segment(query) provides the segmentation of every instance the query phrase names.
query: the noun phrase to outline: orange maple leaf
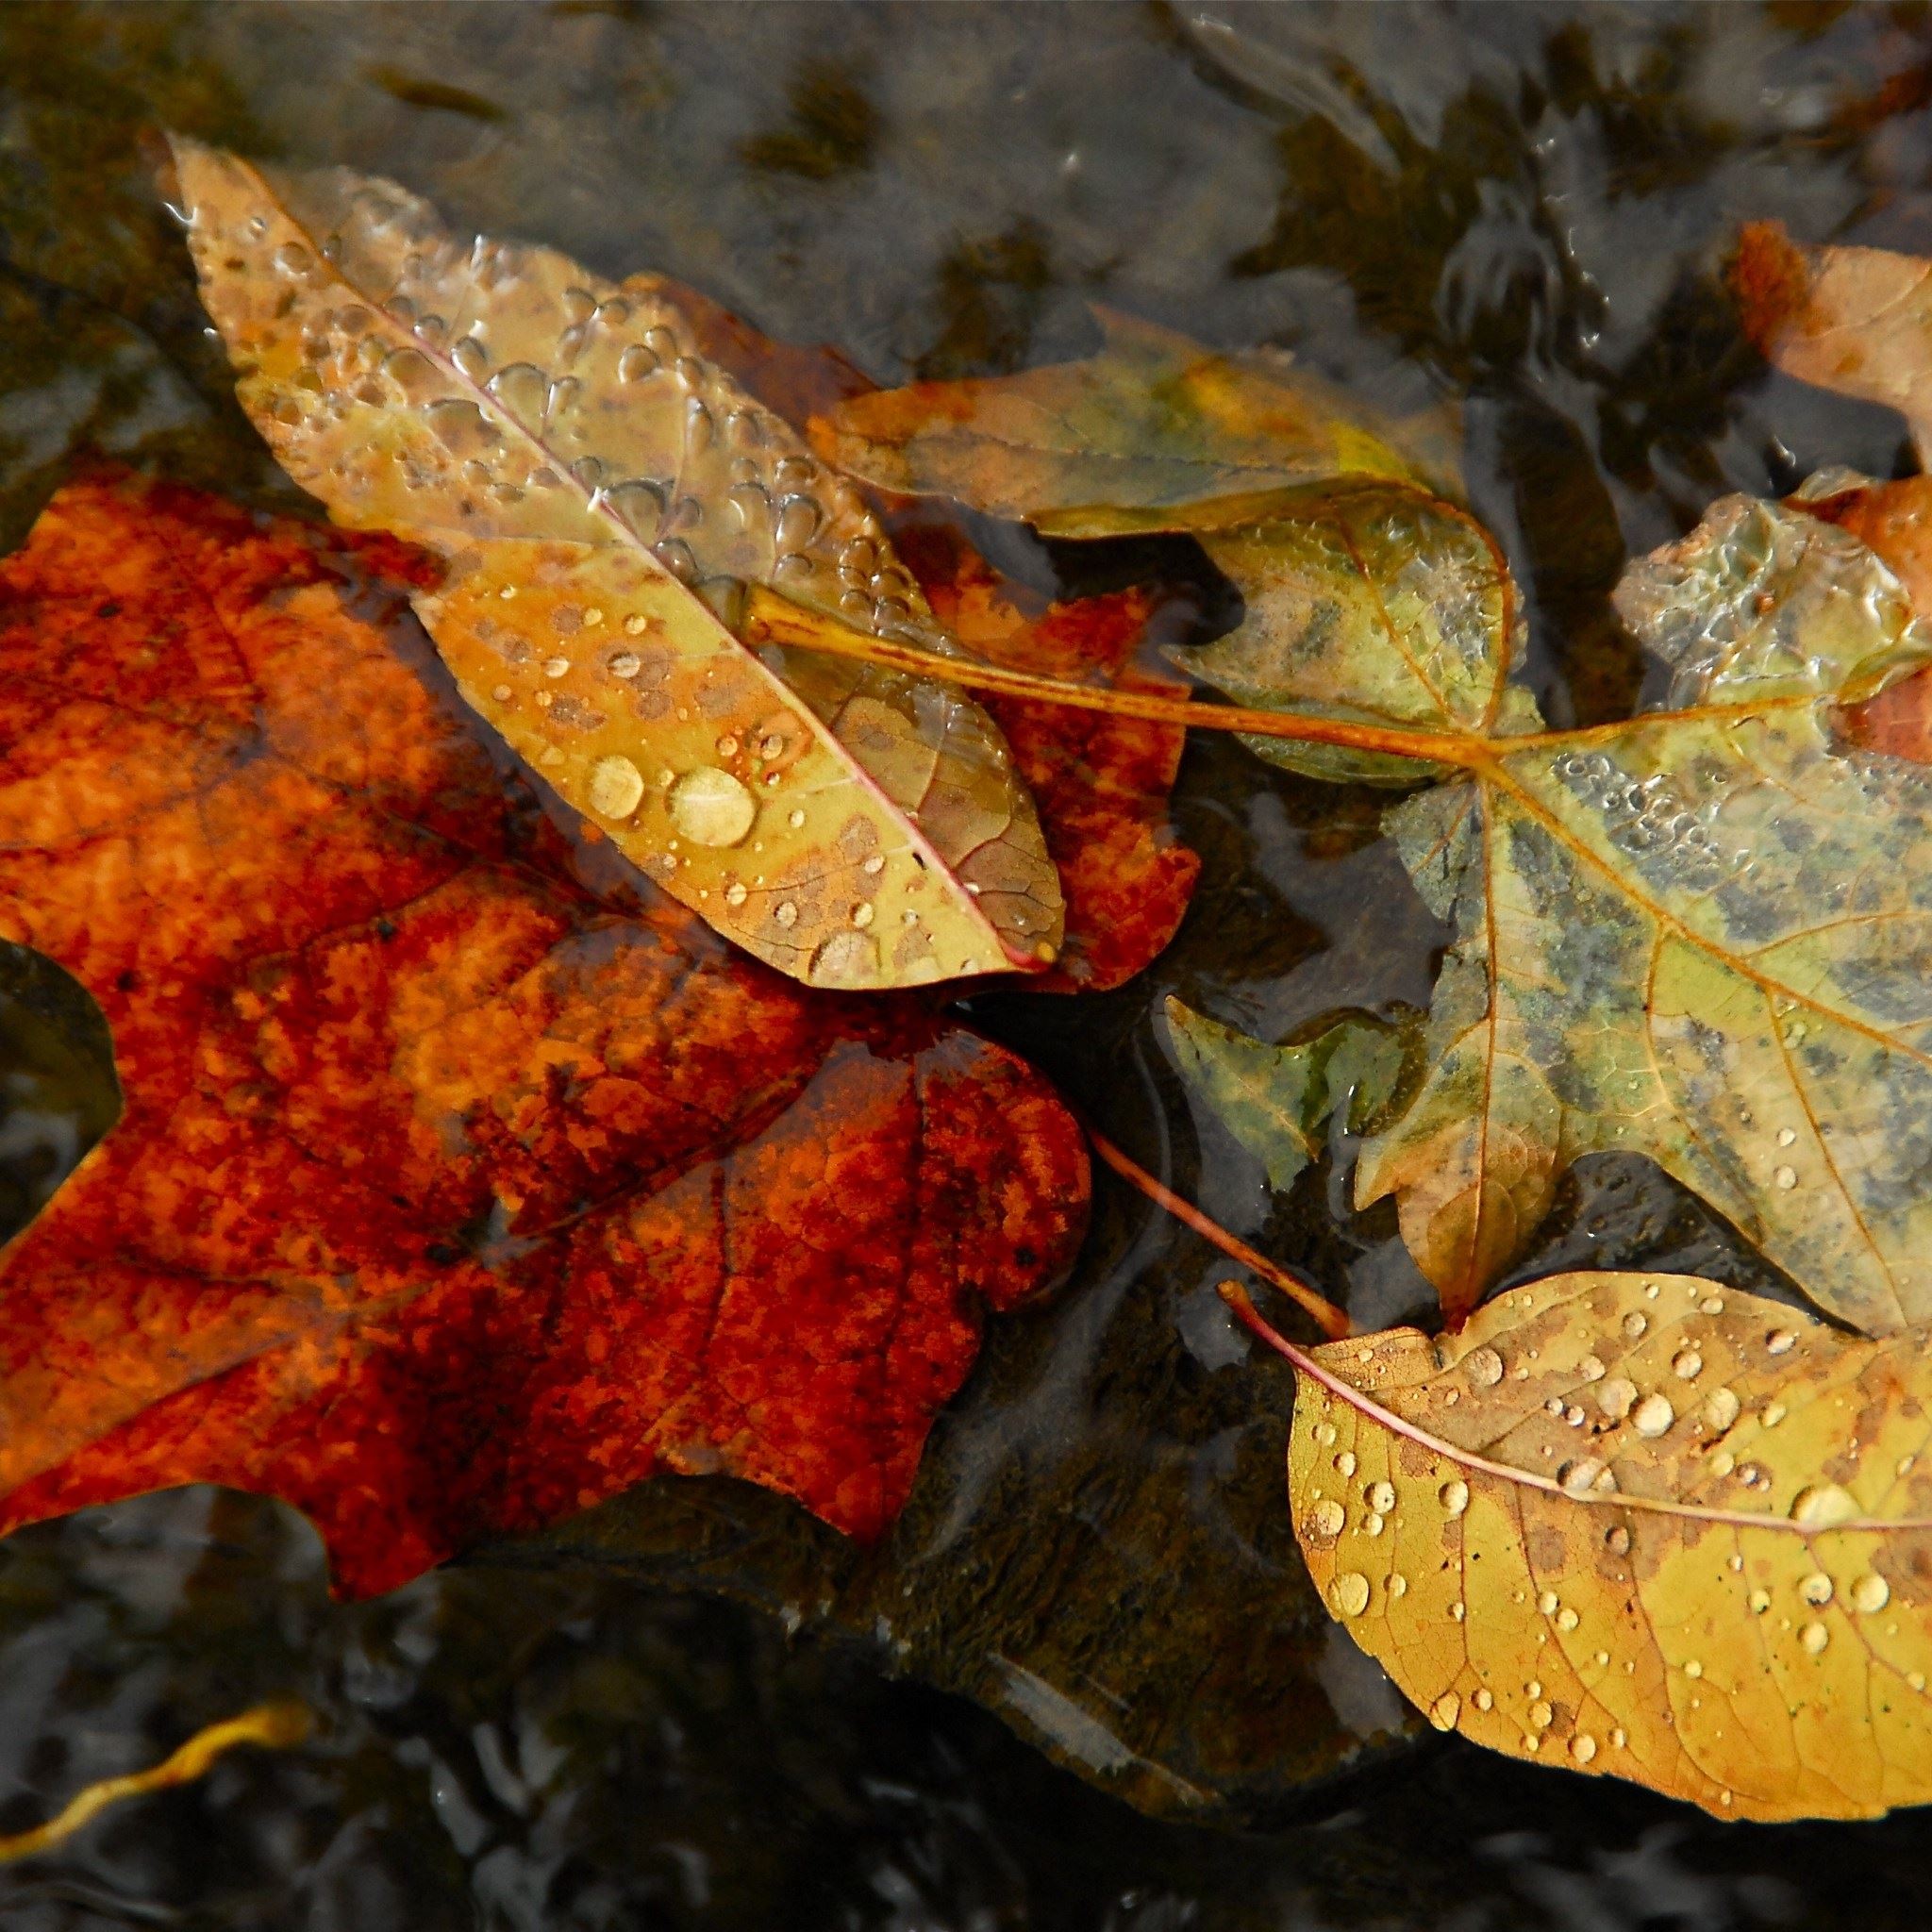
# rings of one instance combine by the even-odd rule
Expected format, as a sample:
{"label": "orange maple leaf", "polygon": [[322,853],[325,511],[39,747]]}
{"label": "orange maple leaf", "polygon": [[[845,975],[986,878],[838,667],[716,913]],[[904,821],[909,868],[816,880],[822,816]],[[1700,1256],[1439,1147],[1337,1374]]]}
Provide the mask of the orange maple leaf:
{"label": "orange maple leaf", "polygon": [[419,568],[398,545],[253,517],[196,491],[114,476],[65,489],[0,573],[0,934],[55,958],[94,995],[112,1028],[125,1116],[6,1257],[0,1350],[0,1529],[158,1487],[208,1479],[284,1497],[317,1522],[344,1593],[384,1591],[480,1538],[542,1525],[661,1470],[734,1473],[785,1492],[853,1535],[876,1534],[904,1501],[933,1414],[961,1382],[977,1348],[981,1303],[1005,1308],[1056,1281],[1079,1246],[1090,1178],[1077,1127],[1043,1081],[1018,1059],[911,999],[812,993],[735,954],[648,887],[592,890],[584,864],[499,767],[398,595],[371,574]]}

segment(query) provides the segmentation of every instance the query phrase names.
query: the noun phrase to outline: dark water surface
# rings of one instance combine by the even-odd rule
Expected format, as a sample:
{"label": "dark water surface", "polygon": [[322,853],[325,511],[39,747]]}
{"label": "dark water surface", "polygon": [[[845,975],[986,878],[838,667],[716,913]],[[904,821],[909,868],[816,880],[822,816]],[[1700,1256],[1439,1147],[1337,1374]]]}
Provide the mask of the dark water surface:
{"label": "dark water surface", "polygon": [[[142,1499],[0,1544],[0,1830],[33,1823],[79,1784],[150,1763],[192,1729],[266,1695],[301,1695],[323,1722],[299,1752],[235,1755],[200,1786],[121,1808],[55,1856],[0,1873],[0,1927],[605,1928],[1576,1928],[1588,1932],[1923,1926],[1932,1816],[1857,1826],[1733,1827],[1608,1781],[1519,1766],[1427,1736],[1308,1599],[1280,1491],[1288,1378],[1246,1355],[1212,1303],[1213,1256],[1109,1186],[1081,1274],[1051,1308],[999,1324],[891,1543],[863,1557],[738,1485],[663,1482],[535,1545],[490,1552],[368,1606],[333,1606],[313,1533],[275,1505],[204,1490]],[[0,8],[0,543],[15,544],[83,448],[102,448],[262,504],[298,504],[238,414],[135,141],[158,121],[256,153],[391,174],[482,228],[546,240],[609,274],[654,267],[691,281],[779,336],[833,341],[879,380],[1004,371],[1090,348],[1097,299],[1233,347],[1273,342],[1389,409],[1431,413],[1458,440],[1470,501],[1507,545],[1532,604],[1531,680],[1555,724],[1619,715],[1646,675],[1606,600],[1624,558],[1685,528],[1721,491],[1782,491],[1827,461],[1890,475],[1910,465],[1899,420],[1770,375],[1740,337],[1721,278],[1740,219],[1932,254],[1932,19],[1915,6],[691,6],[562,4],[31,7]],[[1141,983],[1077,1005],[984,995],[975,1017],[1044,1064],[1115,1137],[1239,1231],[1312,1267],[1371,1324],[1427,1312],[1387,1212],[1353,1216],[1332,1161],[1274,1203],[1253,1164],[1188,1110],[1150,1017],[1167,991],[1272,1038],[1345,1004],[1426,1003],[1438,934],[1375,835],[1376,799],[1273,773],[1224,742],[1191,746],[1176,811],[1208,873],[1181,939]],[[14,957],[0,961],[0,1218],[28,1214],[113,1111],[103,1042],[63,988]],[[1727,1232],[1641,1162],[1594,1161],[1569,1187],[1533,1264],[1669,1261],[1774,1287]],[[1191,590],[1199,636],[1229,621],[1228,599],[1185,543],[1053,548],[989,527],[987,546],[1019,575],[1084,588],[1151,573]]]}

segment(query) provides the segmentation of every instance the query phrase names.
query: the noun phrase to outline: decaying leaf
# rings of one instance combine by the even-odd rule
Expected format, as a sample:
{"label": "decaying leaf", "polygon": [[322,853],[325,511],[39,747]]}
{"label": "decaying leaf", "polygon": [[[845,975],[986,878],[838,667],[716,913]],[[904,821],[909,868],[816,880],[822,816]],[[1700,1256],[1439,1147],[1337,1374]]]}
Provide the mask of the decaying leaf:
{"label": "decaying leaf", "polygon": [[1385,1113],[1401,1086],[1413,1030],[1359,1015],[1345,1016],[1308,1040],[1283,1045],[1267,1045],[1194,1011],[1171,995],[1164,1005],[1168,1032],[1187,1084],[1242,1146],[1263,1162],[1271,1188],[1284,1191],[1323,1150],[1330,1118],[1339,1115],[1357,1134]]}
{"label": "decaying leaf", "polygon": [[[1244,704],[1294,713],[1481,738],[1534,731],[1541,721],[1529,692],[1507,680],[1521,645],[1522,607],[1506,562],[1489,533],[1465,512],[1406,485],[1353,482],[1300,492],[1205,504],[1185,522],[1246,599],[1245,618],[1233,631],[1205,647],[1170,653],[1178,665]],[[1242,742],[1271,761],[1330,781],[1410,786],[1450,768],[1401,756],[1246,736]]]}
{"label": "decaying leaf", "polygon": [[1919,257],[1863,247],[1799,248],[1777,223],[1749,224],[1742,232],[1732,279],[1747,328],[1766,358],[1795,378],[1897,408],[1910,425],[1922,462],[1932,462],[1932,264]]}
{"label": "decaying leaf", "polygon": [[0,579],[0,936],[53,957],[94,995],[111,1027],[125,1115],[7,1255],[0,1355],[0,1529],[158,1487],[206,1479],[283,1496],[315,1519],[342,1591],[380,1591],[477,1539],[556,1521],[660,1470],[734,1473],[785,1492],[856,1535],[879,1530],[906,1495],[927,1427],[975,1355],[980,1310],[1039,1292],[1071,1262],[1084,1220],[1088,1169],[1077,1128],[1041,1079],[1009,1055],[907,1000],[844,1000],[802,989],[727,949],[670,902],[595,894],[576,878],[568,849],[512,796],[399,599],[360,579],[358,554],[402,569],[413,552],[245,514],[182,489],[102,480],[63,491]]}
{"label": "decaying leaf", "polygon": [[825,474],[789,426],[698,353],[695,332],[659,288],[608,285],[554,251],[453,236],[421,199],[344,170],[289,175],[180,140],[175,160],[204,298],[237,364],[239,397],[289,472],[348,525],[394,531],[437,552],[447,573],[417,606],[468,702],[651,877],[758,958],[818,985],[882,987],[1050,962],[1060,945],[1063,907],[1034,809],[992,721],[956,688],[843,659],[747,651],[726,628],[736,588],[750,582],[877,631],[951,648],[857,491]]}
{"label": "decaying leaf", "polygon": [[1118,311],[1096,309],[1106,344],[1091,359],[1026,371],[1017,376],[924,384],[852,398],[809,425],[815,445],[830,463],[898,493],[945,495],[1064,536],[1101,535],[1164,525],[1133,512],[1158,511],[1208,498],[1276,490],[1353,473],[1419,481],[1418,468],[1334,391],[1266,354],[1222,356],[1177,333]]}
{"label": "decaying leaf", "polygon": [[[1643,1153],[1708,1200],[1827,1309],[1869,1334],[1932,1318],[1932,775],[1840,733],[1840,717],[1932,661],[1932,639],[1895,574],[1866,545],[1813,510],[1725,498],[1693,535],[1632,568],[1617,594],[1622,614],[1675,671],[1669,708],[1575,733],[1535,733],[1533,709],[1505,685],[1515,607],[1501,562],[1452,512],[1388,483],[1354,487],[1278,494],[1252,528],[1246,624],[1189,665],[1250,701],[1363,724],[1339,762],[1326,743],[1296,747],[1302,768],[1357,777],[1457,768],[1460,774],[1394,808],[1386,823],[1424,901],[1455,932],[1433,1001],[1415,1101],[1360,1150],[1357,1203],[1395,1196],[1408,1248],[1458,1320],[1528,1241],[1571,1160],[1598,1150]],[[1210,504],[1170,519],[1213,545],[1227,506]]]}
{"label": "decaying leaf", "polygon": [[1932,1385],[1920,1337],[1858,1341],[1777,1304],[1688,1276],[1583,1272],[1506,1291],[1453,1337],[1400,1329],[1296,1353],[1298,1386],[1289,1466],[1292,1507],[1305,1555],[1332,1611],[1437,1724],[1514,1756],[1634,1779],[1729,1818],[1860,1817],[1932,1799],[1932,1470],[1925,1419]]}

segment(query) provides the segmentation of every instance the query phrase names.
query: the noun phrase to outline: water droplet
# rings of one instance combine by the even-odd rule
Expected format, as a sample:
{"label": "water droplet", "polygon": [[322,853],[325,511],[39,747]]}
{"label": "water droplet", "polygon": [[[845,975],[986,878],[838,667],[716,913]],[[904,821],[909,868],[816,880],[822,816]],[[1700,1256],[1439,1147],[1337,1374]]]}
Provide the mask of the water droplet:
{"label": "water droplet", "polygon": [[741,881],[734,881],[726,890],[724,894],[727,904],[735,908],[743,905],[748,895],[747,889]]}
{"label": "water droplet", "polygon": [[1388,1591],[1391,1599],[1399,1599],[1406,1595],[1408,1587],[1407,1578],[1399,1573],[1392,1573],[1389,1580]]}
{"label": "water droplet", "polygon": [[1769,1428],[1777,1426],[1785,1418],[1789,1411],[1785,1404],[1780,1401],[1774,1401],[1767,1405],[1761,1414],[1762,1426]]}
{"label": "water droplet", "polygon": [[1704,1403],[1702,1413],[1707,1424],[1713,1431],[1721,1433],[1726,1430],[1737,1421],[1741,1406],[1738,1397],[1730,1388],[1720,1388],[1712,1392]]}
{"label": "water droplet", "polygon": [[1803,1579],[1799,1586],[1799,1593],[1806,1602],[1814,1607],[1822,1607],[1831,1600],[1834,1591],[1832,1579],[1824,1572],[1814,1572]]}
{"label": "water droplet", "polygon": [[1781,1356],[1794,1347],[1797,1338],[1793,1331],[1787,1329],[1772,1331],[1766,1338],[1767,1352],[1774,1356]]}
{"label": "water droplet", "polygon": [[1307,1520],[1311,1539],[1323,1542],[1332,1542],[1341,1535],[1346,1524],[1346,1510],[1341,1503],[1331,1498],[1324,1498],[1314,1503],[1309,1508]]}
{"label": "water droplet", "polygon": [[1345,1450],[1339,1453],[1333,1459],[1333,1466],[1345,1479],[1353,1476],[1358,1464],[1354,1451]]}
{"label": "water droplet", "polygon": [[1611,1527],[1605,1535],[1606,1545],[1615,1556],[1627,1556],[1631,1547],[1631,1537],[1627,1526],[1620,1524]]}
{"label": "water droplet", "polygon": [[1602,1381],[1606,1374],[1605,1365],[1597,1356],[1591,1354],[1586,1356],[1578,1365],[1578,1372],[1584,1381],[1591,1382]]}
{"label": "water droplet", "polygon": [[1333,1445],[1337,1439],[1337,1432],[1333,1424],[1324,1421],[1317,1424],[1314,1433],[1319,1443],[1325,1447]]}
{"label": "water droplet", "polygon": [[791,828],[795,830],[801,828],[805,824],[806,815],[802,808],[794,808],[788,815],[788,824]]}
{"label": "water droplet", "polygon": [[855,928],[865,929],[873,924],[874,916],[874,908],[869,902],[859,902],[851,908],[849,916],[852,924]]}
{"label": "water droplet", "polygon": [[1345,1617],[1360,1616],[1366,1609],[1370,1600],[1371,1589],[1367,1577],[1359,1572],[1350,1571],[1337,1574],[1331,1586],[1331,1599],[1336,1608]]}
{"label": "water droplet", "polygon": [[1675,1412],[1669,1399],[1660,1392],[1654,1392],[1638,1405],[1632,1417],[1633,1424],[1641,1436],[1650,1439],[1660,1437],[1669,1431],[1675,1420]]}
{"label": "water droplet", "polygon": [[451,358],[459,373],[468,380],[480,383],[486,379],[490,359],[488,349],[482,341],[474,336],[465,336],[452,347]]}
{"label": "water droplet", "polygon": [[1598,1405],[1606,1418],[1619,1423],[1628,1414],[1638,1396],[1636,1385],[1627,1378],[1620,1376],[1604,1381],[1597,1391]]}
{"label": "water droplet", "polygon": [[1574,1631],[1577,1626],[1579,1620],[1578,1613],[1572,1607],[1566,1606],[1559,1609],[1555,1620],[1559,1630],[1566,1632]]}
{"label": "water droplet", "polygon": [[1570,1753],[1574,1760],[1580,1765],[1588,1765],[1597,1754],[1597,1746],[1594,1739],[1589,1733],[1579,1733],[1571,1740]]}
{"label": "water droplet", "polygon": [[1625,1316],[1622,1324],[1624,1335],[1631,1341],[1639,1340],[1646,1333],[1648,1325],[1647,1317],[1641,1311],[1633,1311]]}
{"label": "water droplet", "polygon": [[684,774],[673,785],[668,802],[672,819],[679,832],[696,843],[711,847],[737,845],[749,834],[758,809],[750,791],[734,775],[714,767],[701,767]]}
{"label": "water droplet", "polygon": [[1854,1608],[1864,1614],[1874,1614],[1887,1607],[1890,1597],[1890,1586],[1884,1578],[1874,1574],[1868,1573],[1856,1580],[1848,1592]]}
{"label": "water droplet", "polygon": [[1465,1620],[1466,1614],[1466,1606],[1462,1600],[1455,1600],[1449,1607],[1449,1613],[1452,1620],[1459,1624]]}
{"label": "water droplet", "polygon": [[1789,1147],[1794,1143],[1796,1137],[1795,1130],[1788,1126],[1779,1130],[1776,1137],[1777,1144],[1784,1147]]}
{"label": "water droplet", "polygon": [[780,902],[775,909],[774,918],[781,926],[790,929],[796,922],[799,915],[798,908],[795,903],[790,901]]}
{"label": "water droplet", "polygon": [[1752,1590],[1747,1600],[1748,1607],[1755,1615],[1763,1615],[1770,1609],[1772,1600],[1768,1591],[1759,1588]]}
{"label": "water droplet", "polygon": [[1775,1183],[1780,1190],[1788,1191],[1795,1188],[1798,1180],[1796,1171],[1789,1165],[1781,1165],[1776,1169],[1774,1176]]}
{"label": "water droplet", "polygon": [[643,795],[644,783],[641,774],[630,759],[620,755],[611,755],[599,759],[592,769],[588,789],[588,798],[592,810],[605,817],[619,820],[626,819],[636,810]]}
{"label": "water droplet", "polygon": [[1469,1354],[1464,1362],[1465,1373],[1472,1385],[1480,1388],[1493,1387],[1503,1379],[1504,1364],[1498,1352],[1490,1346],[1479,1346]]}
{"label": "water droplet", "polygon": [[292,277],[304,275],[312,265],[312,258],[308,250],[300,243],[290,242],[280,245],[275,250],[272,258],[273,265],[279,273]]}
{"label": "water droplet", "polygon": [[1572,1404],[1563,1408],[1562,1415],[1566,1425],[1574,1428],[1581,1427],[1586,1420],[1585,1413],[1581,1407]]}
{"label": "water droplet", "polygon": [[808,978],[814,984],[847,987],[869,984],[877,977],[878,951],[875,941],[861,933],[841,930],[826,938],[813,953],[808,968]]}
{"label": "water droplet", "polygon": [[1601,1474],[1606,1473],[1607,1465],[1598,1457],[1586,1456],[1564,1463],[1559,1469],[1557,1477],[1559,1485],[1569,1494],[1579,1495],[1589,1493]]}
{"label": "water droplet", "polygon": [[1554,1707],[1546,1701],[1539,1699],[1531,1705],[1528,1715],[1531,1724],[1538,1730],[1544,1730],[1554,1722]]}
{"label": "water droplet", "polygon": [[620,382],[630,383],[642,379],[657,372],[659,366],[658,357],[648,347],[634,343],[625,348],[618,358],[617,371]]}
{"label": "water droplet", "polygon": [[1701,1660],[1693,1657],[1686,1661],[1682,1668],[1686,1675],[1694,1680],[1702,1678],[1703,1667]]}
{"label": "water droplet", "polygon": [[1475,1690],[1473,1701],[1478,1709],[1487,1712],[1493,1707],[1494,1697],[1486,1686]]}
{"label": "water droplet", "polygon": [[1396,1501],[1396,1493],[1392,1485],[1386,1481],[1379,1481],[1369,1486],[1366,1494],[1366,1500],[1373,1510],[1385,1515],[1393,1510]]}
{"label": "water droplet", "polygon": [[1816,1657],[1827,1647],[1829,1635],[1825,1625],[1820,1622],[1813,1621],[1804,1625],[1799,1634],[1800,1643],[1808,1654]]}
{"label": "water droplet", "polygon": [[1545,1590],[1539,1596],[1538,1607],[1542,1615],[1547,1616],[1554,1614],[1560,1601],[1555,1590]]}
{"label": "water droplet", "polygon": [[1857,1504],[1848,1491],[1835,1484],[1805,1487],[1794,1499],[1790,1511],[1790,1519],[1802,1524],[1816,1527],[1828,1527],[1856,1518],[1859,1513]]}
{"label": "water droplet", "polygon": [[553,657],[546,660],[543,667],[545,675],[553,679],[558,679],[567,675],[571,668],[571,660],[562,657]]}
{"label": "water droplet", "polygon": [[1443,1484],[1438,1492],[1441,1505],[1451,1518],[1459,1517],[1467,1508],[1471,1497],[1467,1484],[1459,1479],[1451,1479]]}
{"label": "water droplet", "polygon": [[1428,1714],[1434,1727],[1446,1732],[1454,1729],[1460,1715],[1461,1702],[1459,1695],[1453,1690],[1444,1692],[1432,1703]]}
{"label": "water droplet", "polygon": [[1707,1295],[1699,1304],[1700,1311],[1707,1315],[1717,1315],[1723,1313],[1724,1305],[1722,1298],[1716,1295]]}
{"label": "water droplet", "polygon": [[1701,1372],[1704,1363],[1701,1354],[1693,1348],[1685,1348],[1676,1355],[1673,1361],[1673,1370],[1680,1379],[1693,1380]]}

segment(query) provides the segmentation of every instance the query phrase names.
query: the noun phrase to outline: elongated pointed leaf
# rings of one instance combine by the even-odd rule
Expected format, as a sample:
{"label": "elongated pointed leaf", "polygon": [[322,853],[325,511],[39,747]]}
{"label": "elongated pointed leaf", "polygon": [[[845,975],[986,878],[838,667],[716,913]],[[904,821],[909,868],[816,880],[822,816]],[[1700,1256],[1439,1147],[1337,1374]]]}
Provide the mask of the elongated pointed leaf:
{"label": "elongated pointed leaf", "polygon": [[734,941],[785,971],[821,983],[871,988],[1038,963],[1058,952],[1060,894],[1032,806],[990,718],[956,689],[843,660],[749,653],[719,620],[736,584],[754,580],[852,622],[943,644],[916,587],[851,487],[826,475],[788,426],[697,354],[692,332],[669,303],[643,287],[622,292],[550,250],[455,238],[415,196],[343,170],[286,175],[181,140],[175,152],[203,295],[239,366],[238,394],[290,472],[343,523],[406,534],[451,560],[450,582],[423,610],[466,699],[634,861]]}
{"label": "elongated pointed leaf", "polygon": [[1408,1328],[1316,1348],[1298,1380],[1289,1479],[1298,1536],[1331,1611],[1438,1725],[1515,1757],[1641,1782],[1729,1818],[1861,1817],[1932,1799],[1932,1474],[1924,1420],[1932,1387],[1922,1337],[1860,1341],[1777,1305],[1690,1277],[1587,1273],[1555,1277],[1489,1303],[1460,1335],[1433,1339]]}
{"label": "elongated pointed leaf", "polygon": [[1117,534],[1131,529],[1187,527],[1170,512],[1204,499],[1285,488],[1353,474],[1418,480],[1419,469],[1335,391],[1268,356],[1224,357],[1175,332],[1117,311],[1100,309],[1106,346],[1093,358],[1004,377],[924,384],[849,400],[811,425],[815,443],[834,465],[899,493],[941,495],[1067,536]]}

